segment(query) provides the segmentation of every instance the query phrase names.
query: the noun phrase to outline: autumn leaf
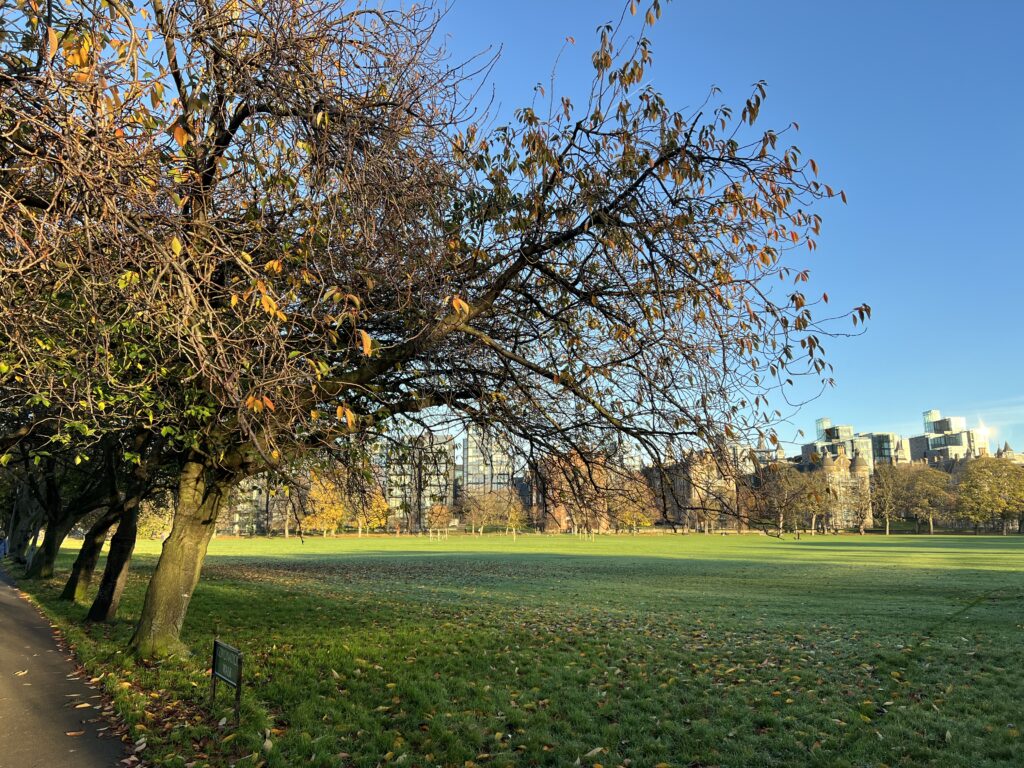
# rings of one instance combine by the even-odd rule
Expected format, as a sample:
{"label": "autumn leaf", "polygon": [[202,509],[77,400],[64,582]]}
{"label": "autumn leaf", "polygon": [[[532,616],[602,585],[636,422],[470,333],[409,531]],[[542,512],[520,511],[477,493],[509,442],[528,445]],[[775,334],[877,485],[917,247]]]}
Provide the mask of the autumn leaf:
{"label": "autumn leaf", "polygon": [[359,328],[358,333],[360,340],[362,352],[365,356],[372,356],[372,337],[364,330]]}
{"label": "autumn leaf", "polygon": [[456,296],[451,301],[453,309],[458,313],[468,315],[470,312],[470,305],[462,299]]}
{"label": "autumn leaf", "polygon": [[182,243],[177,236],[174,236],[171,241],[171,249],[175,256],[180,256],[183,249]]}
{"label": "autumn leaf", "polygon": [[78,737],[84,735],[85,731],[83,729],[78,731],[71,731],[65,732],[65,735],[69,737]]}
{"label": "autumn leaf", "polygon": [[55,56],[58,49],[58,39],[56,31],[53,27],[49,27],[47,33],[47,40],[46,55],[47,61],[52,61]]}
{"label": "autumn leaf", "polygon": [[187,131],[181,123],[177,123],[174,127],[172,133],[174,139],[180,147],[184,148],[187,144],[189,140],[189,135]]}

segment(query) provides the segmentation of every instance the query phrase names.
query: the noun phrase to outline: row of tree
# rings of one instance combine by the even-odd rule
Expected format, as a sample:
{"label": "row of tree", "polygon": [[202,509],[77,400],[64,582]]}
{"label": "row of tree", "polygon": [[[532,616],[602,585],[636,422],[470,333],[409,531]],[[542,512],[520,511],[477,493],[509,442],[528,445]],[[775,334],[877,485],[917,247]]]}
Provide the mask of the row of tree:
{"label": "row of tree", "polygon": [[[878,464],[872,476],[869,493],[845,500],[853,509],[851,519],[862,529],[869,518],[884,526],[885,533],[889,535],[893,521],[912,521],[918,530],[924,525],[933,534],[937,525],[959,528],[996,528],[1006,535],[1013,528],[1024,534],[1024,466],[991,457],[982,457],[958,464],[951,473],[923,464]],[[800,471],[790,464],[768,466],[751,478],[754,482],[744,486],[748,516],[757,517],[778,531],[817,530],[831,528],[829,521],[837,517],[835,509],[840,500],[829,485],[827,473],[819,471]]]}

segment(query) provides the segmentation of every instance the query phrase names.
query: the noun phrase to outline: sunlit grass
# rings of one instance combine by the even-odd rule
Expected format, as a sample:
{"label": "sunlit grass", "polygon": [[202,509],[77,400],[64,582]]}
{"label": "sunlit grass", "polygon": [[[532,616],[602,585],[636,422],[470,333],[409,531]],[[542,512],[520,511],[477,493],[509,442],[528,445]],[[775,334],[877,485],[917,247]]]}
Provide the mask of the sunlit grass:
{"label": "sunlit grass", "polygon": [[[419,536],[263,541],[215,540],[183,634],[195,657],[143,668],[118,652],[131,630],[159,544],[144,543],[119,625],[82,632],[68,622],[84,611],[55,601],[56,586],[34,590],[48,609],[57,613],[89,666],[110,673],[106,683],[147,742],[146,755],[165,764],[295,766],[561,765],[706,766],[971,766],[1024,764],[1024,655],[1024,537],[819,537],[780,541],[766,537],[665,536],[551,537],[457,537],[435,542]],[[208,689],[204,671],[214,631],[245,651],[248,682],[241,730],[216,724],[229,710],[226,692],[211,717],[201,717]],[[263,750],[265,728],[272,728],[270,750]]]}

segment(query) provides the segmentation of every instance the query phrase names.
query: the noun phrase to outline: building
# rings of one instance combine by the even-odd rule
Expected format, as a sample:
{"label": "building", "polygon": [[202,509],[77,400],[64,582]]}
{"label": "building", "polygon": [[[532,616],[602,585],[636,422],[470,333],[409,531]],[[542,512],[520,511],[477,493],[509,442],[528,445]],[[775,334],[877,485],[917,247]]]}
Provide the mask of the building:
{"label": "building", "polygon": [[511,487],[513,479],[513,463],[511,452],[493,435],[474,425],[470,425],[461,446],[459,468],[456,479],[459,494],[475,494],[486,493]]}
{"label": "building", "polygon": [[1004,442],[1004,446],[996,452],[996,457],[1020,465],[1024,465],[1024,453],[1017,452],[1012,449],[1008,442]]}
{"label": "building", "polygon": [[896,433],[884,432],[856,433],[851,425],[833,425],[829,418],[816,419],[816,440],[801,447],[801,457],[806,462],[819,461],[827,452],[834,460],[838,459],[841,450],[848,457],[860,456],[867,465],[870,473],[874,473],[875,465],[909,463],[911,459],[911,445],[908,439]]}
{"label": "building", "polygon": [[907,438],[892,432],[872,432],[864,436],[871,438],[871,450],[872,464],[876,466],[882,464],[902,464],[911,462],[911,453],[910,442]]}
{"label": "building", "polygon": [[820,463],[827,454],[834,462],[841,456],[859,456],[867,464],[869,472],[873,472],[875,461],[874,441],[872,434],[856,434],[851,425],[833,425],[829,418],[821,418],[816,421],[816,441],[802,446],[801,457],[805,463]]}
{"label": "building", "polygon": [[871,470],[865,458],[859,453],[855,454],[852,460],[848,458],[844,447],[840,446],[836,457],[828,452],[823,454],[819,464],[804,467],[805,471],[820,471],[825,473],[826,485],[829,493],[825,505],[826,514],[825,523],[826,527],[836,530],[873,526],[873,514],[870,481]]}
{"label": "building", "polygon": [[420,435],[402,441],[390,449],[385,459],[385,497],[394,516],[411,532],[423,530],[427,511],[432,504],[453,505],[456,470],[455,441],[451,435],[434,433],[426,429]]}
{"label": "building", "polygon": [[931,464],[948,464],[956,461],[988,455],[987,432],[983,427],[968,430],[965,417],[943,417],[937,408],[923,412],[923,421],[924,433],[909,438],[911,459],[916,462],[921,461]]}

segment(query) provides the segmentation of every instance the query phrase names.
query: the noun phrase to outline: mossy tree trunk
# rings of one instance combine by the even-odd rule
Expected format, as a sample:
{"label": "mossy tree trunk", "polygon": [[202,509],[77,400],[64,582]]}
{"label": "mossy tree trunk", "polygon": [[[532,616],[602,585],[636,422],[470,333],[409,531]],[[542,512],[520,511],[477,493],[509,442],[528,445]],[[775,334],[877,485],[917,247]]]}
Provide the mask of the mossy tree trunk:
{"label": "mossy tree trunk", "polygon": [[119,520],[117,529],[111,541],[106,564],[97,594],[86,617],[88,621],[99,622],[111,621],[116,615],[127,578],[137,536],[137,529],[139,510],[138,499],[133,499],[126,503]]}
{"label": "mossy tree trunk", "polygon": [[123,509],[119,503],[108,508],[95,522],[86,535],[72,568],[72,571],[59,599],[79,602],[83,601],[90,584],[109,530],[116,523]]}
{"label": "mossy tree trunk", "polygon": [[164,542],[161,555],[149,585],[139,623],[130,643],[131,648],[142,658],[162,657],[184,650],[179,637],[191,597],[199,579],[202,566],[215,526],[217,516],[227,484],[213,478],[213,470],[204,465],[204,460],[192,457],[184,464],[179,477],[178,501],[170,535]]}

